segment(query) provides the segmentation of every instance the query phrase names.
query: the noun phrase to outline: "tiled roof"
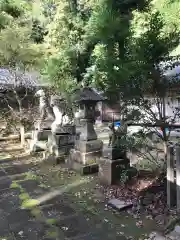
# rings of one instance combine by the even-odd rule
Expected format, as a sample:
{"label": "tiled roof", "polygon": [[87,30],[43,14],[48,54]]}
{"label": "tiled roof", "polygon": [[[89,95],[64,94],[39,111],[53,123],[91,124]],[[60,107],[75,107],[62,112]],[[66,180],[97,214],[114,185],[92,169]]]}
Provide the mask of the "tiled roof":
{"label": "tiled roof", "polygon": [[31,88],[43,86],[47,86],[47,83],[43,83],[41,78],[40,77],[37,73],[30,73],[26,72],[25,74],[19,73],[13,74],[15,73],[11,72],[7,69],[0,68],[0,89],[6,89],[11,88],[16,86],[18,87],[23,86],[29,88]]}

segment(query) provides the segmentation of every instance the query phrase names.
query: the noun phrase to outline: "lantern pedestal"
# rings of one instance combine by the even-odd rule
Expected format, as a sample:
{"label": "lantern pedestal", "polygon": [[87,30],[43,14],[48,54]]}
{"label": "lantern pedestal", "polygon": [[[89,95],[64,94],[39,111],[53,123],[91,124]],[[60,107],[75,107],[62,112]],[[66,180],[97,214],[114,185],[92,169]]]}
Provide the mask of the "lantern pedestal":
{"label": "lantern pedestal", "polygon": [[82,89],[77,89],[75,92],[74,102],[79,106],[79,110],[75,112],[76,119],[79,123],[78,130],[78,136],[75,142],[74,149],[71,150],[68,160],[67,159],[68,167],[71,169],[77,170],[83,174],[93,173],[98,171],[98,161],[102,154],[103,141],[97,139],[97,135],[95,131],[94,126],[96,115],[95,107],[97,102],[104,100],[100,95],[90,88],[87,87]]}
{"label": "lantern pedestal", "polygon": [[122,172],[130,168],[130,161],[126,156],[126,152],[119,148],[111,147],[107,147],[103,149],[102,156],[99,160],[99,174],[98,172],[99,179],[102,184],[110,185],[115,184],[118,182],[119,182]]}

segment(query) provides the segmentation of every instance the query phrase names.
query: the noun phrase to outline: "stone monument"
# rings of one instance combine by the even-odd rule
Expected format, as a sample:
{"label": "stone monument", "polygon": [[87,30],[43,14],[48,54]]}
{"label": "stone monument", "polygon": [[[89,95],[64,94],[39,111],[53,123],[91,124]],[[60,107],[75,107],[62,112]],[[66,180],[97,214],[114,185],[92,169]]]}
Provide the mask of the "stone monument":
{"label": "stone monument", "polygon": [[97,135],[95,131],[94,126],[96,114],[95,107],[97,102],[104,100],[104,98],[102,97],[92,89],[88,87],[81,88],[83,89],[78,89],[74,92],[73,99],[74,104],[79,108],[75,110],[75,118],[79,120],[79,127],[77,135],[77,139],[75,141],[75,147],[70,152],[69,158],[68,158],[67,162],[70,169],[78,170],[83,174],[98,171],[98,165],[97,161],[101,156],[102,152],[103,142],[97,139]]}
{"label": "stone monument", "polygon": [[31,152],[35,152],[45,150],[47,149],[48,137],[51,133],[51,125],[55,118],[55,116],[52,108],[50,105],[48,97],[46,93],[42,88],[35,93],[35,97],[38,97],[39,99],[39,117],[36,121],[34,125],[34,129],[32,133],[32,139],[30,143],[30,150]]}
{"label": "stone monument", "polygon": [[50,104],[53,109],[54,115],[55,115],[55,119],[51,126],[51,133],[53,133],[48,136],[48,143],[49,149],[51,154],[53,154],[57,157],[62,157],[66,156],[69,152],[72,147],[73,149],[75,134],[75,126],[73,123],[73,119],[70,118],[66,110],[66,103],[65,99],[60,96],[52,96],[51,98],[51,102]]}
{"label": "stone monument", "polygon": [[112,132],[110,136],[109,145],[103,149],[102,156],[99,161],[99,175],[100,181],[101,183],[109,185],[114,184],[120,180],[121,175],[122,171],[123,171],[130,168],[130,160],[127,158],[126,149],[123,142],[123,139],[126,135],[126,125],[121,123],[121,126],[118,127],[118,129],[115,129],[114,124],[111,124],[110,128]]}

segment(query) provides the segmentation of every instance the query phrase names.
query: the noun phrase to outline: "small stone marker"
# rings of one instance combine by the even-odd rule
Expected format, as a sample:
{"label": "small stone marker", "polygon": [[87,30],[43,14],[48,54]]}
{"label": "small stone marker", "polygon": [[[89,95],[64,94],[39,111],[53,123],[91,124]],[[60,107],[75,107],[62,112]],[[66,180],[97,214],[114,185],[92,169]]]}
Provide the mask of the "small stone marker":
{"label": "small stone marker", "polygon": [[180,234],[180,226],[177,225],[174,230],[176,233]]}
{"label": "small stone marker", "polygon": [[114,198],[114,199],[109,200],[108,205],[109,206],[113,208],[118,210],[119,211],[126,210],[124,209],[131,208],[133,206],[132,202],[129,201],[125,202],[125,201]]}

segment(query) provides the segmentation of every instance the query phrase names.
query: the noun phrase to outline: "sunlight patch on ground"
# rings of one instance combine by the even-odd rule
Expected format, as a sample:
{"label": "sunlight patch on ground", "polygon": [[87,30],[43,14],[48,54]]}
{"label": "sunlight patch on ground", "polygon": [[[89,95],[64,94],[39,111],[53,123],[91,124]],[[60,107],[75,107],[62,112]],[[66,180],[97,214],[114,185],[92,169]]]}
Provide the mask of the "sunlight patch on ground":
{"label": "sunlight patch on ground", "polygon": [[69,191],[75,187],[76,187],[83,184],[88,182],[88,179],[81,179],[83,180],[79,180],[73,183],[69,184],[66,186],[62,187],[59,189],[53,191],[42,196],[37,199],[39,202],[39,204],[43,204],[42,203],[55,197]]}

